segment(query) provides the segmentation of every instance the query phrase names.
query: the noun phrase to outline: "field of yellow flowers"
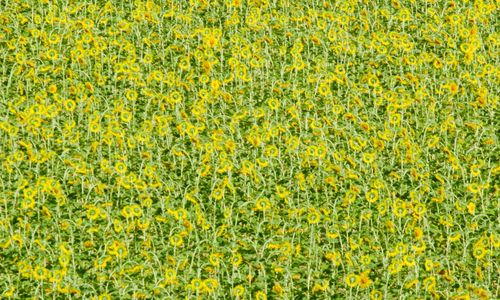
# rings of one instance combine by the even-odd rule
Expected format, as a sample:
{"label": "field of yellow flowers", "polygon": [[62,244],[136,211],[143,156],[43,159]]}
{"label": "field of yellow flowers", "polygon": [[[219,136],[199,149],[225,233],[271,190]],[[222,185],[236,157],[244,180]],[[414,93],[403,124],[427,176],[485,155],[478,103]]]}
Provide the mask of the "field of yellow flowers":
{"label": "field of yellow flowers", "polygon": [[500,298],[500,162],[499,135],[500,38],[497,0],[242,0],[124,1],[2,0],[0,6],[0,299],[496,299]]}

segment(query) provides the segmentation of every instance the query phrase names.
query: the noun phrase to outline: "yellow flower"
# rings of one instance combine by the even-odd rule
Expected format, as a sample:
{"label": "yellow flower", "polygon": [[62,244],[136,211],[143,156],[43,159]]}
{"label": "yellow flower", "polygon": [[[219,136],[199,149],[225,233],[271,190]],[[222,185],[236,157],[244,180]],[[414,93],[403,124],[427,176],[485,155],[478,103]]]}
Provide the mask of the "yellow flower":
{"label": "yellow flower", "polygon": [[208,278],[204,280],[203,281],[203,287],[204,291],[208,293],[212,293],[219,287],[219,283],[217,280],[217,279],[212,278]]}
{"label": "yellow flower", "polygon": [[415,286],[419,283],[419,280],[417,279],[413,279],[415,280],[411,280],[407,282],[404,286],[406,289],[410,289]]}
{"label": "yellow flower", "polygon": [[479,176],[481,174],[480,165],[475,164],[470,167],[470,171],[473,176]]}
{"label": "yellow flower", "polygon": [[360,261],[362,265],[367,266],[371,263],[372,259],[370,256],[371,255],[363,255],[360,257]]}
{"label": "yellow flower", "polygon": [[490,297],[489,293],[486,289],[477,287],[478,288],[474,288],[473,292],[481,299],[490,299]]}
{"label": "yellow flower", "polygon": [[15,287],[11,287],[10,289],[6,290],[5,291],[3,294],[4,297],[10,298],[14,296],[16,289]]}
{"label": "yellow flower", "polygon": [[181,247],[183,244],[183,240],[182,236],[178,234],[174,234],[174,235],[170,237],[170,244],[175,247]]}
{"label": "yellow flower", "polygon": [[500,247],[500,237],[497,233],[493,232],[490,235],[489,239],[491,244],[494,248],[496,248]]}
{"label": "yellow flower", "polygon": [[377,207],[377,209],[381,216],[383,216],[387,213],[388,207],[388,201],[386,200],[387,201],[380,202]]}
{"label": "yellow flower", "polygon": [[267,294],[263,291],[259,291],[257,292],[256,292],[255,296],[255,300],[267,300]]}
{"label": "yellow flower", "polygon": [[279,152],[278,148],[274,145],[269,145],[265,147],[264,153],[265,155],[271,157],[277,157],[279,153]]}
{"label": "yellow flower", "polygon": [[279,198],[283,199],[287,198],[290,194],[290,193],[286,188],[286,187],[279,185],[276,186],[276,191],[278,195]]}
{"label": "yellow flower", "polygon": [[325,253],[325,257],[326,259],[334,264],[334,266],[339,266],[341,262],[341,256],[339,252],[337,251],[335,252],[329,252]]}
{"label": "yellow flower", "polygon": [[231,290],[231,294],[238,299],[242,297],[244,297],[243,296],[245,292],[245,287],[240,284],[241,285],[237,285]]}
{"label": "yellow flower", "polygon": [[417,218],[421,218],[425,213],[427,210],[425,204],[421,203],[417,203],[413,208],[413,216]]}
{"label": "yellow flower", "polygon": [[352,288],[358,286],[360,282],[360,276],[356,274],[352,273],[350,274],[349,274],[345,277],[345,281],[346,285]]}
{"label": "yellow flower", "polygon": [[175,285],[177,282],[177,272],[175,269],[169,268],[165,270],[164,277],[165,277],[164,282],[167,285]]}
{"label": "yellow flower", "polygon": [[403,263],[401,260],[397,259],[396,259],[388,266],[388,270],[389,274],[395,274],[399,273],[402,269],[404,264]]}
{"label": "yellow flower", "polygon": [[487,255],[488,251],[488,250],[480,246],[474,246],[473,251],[473,255],[476,259],[480,260],[484,258]]}
{"label": "yellow flower", "polygon": [[90,122],[89,125],[89,131],[93,133],[98,133],[100,131],[101,127],[99,123],[100,122]]}
{"label": "yellow flower", "polygon": [[414,235],[417,240],[420,240],[423,236],[423,230],[419,227],[415,227],[413,231]]}
{"label": "yellow flower", "polygon": [[130,111],[126,110],[122,110],[120,114],[120,117],[121,121],[126,122],[127,122],[127,123],[131,121],[132,117],[132,113]]}
{"label": "yellow flower", "polygon": [[88,208],[86,214],[87,218],[91,220],[96,220],[100,215],[100,209],[98,207],[92,206]]}
{"label": "yellow flower", "polygon": [[399,218],[403,218],[407,213],[407,209],[405,208],[404,203],[398,203],[396,202],[393,206],[393,212],[395,216]]}
{"label": "yellow flower", "polygon": [[384,295],[381,291],[375,289],[370,292],[370,300],[379,300],[383,299]]}
{"label": "yellow flower", "polygon": [[266,197],[260,197],[256,202],[256,209],[260,211],[266,211],[270,209],[271,208],[271,204],[270,200]]}
{"label": "yellow flower", "polygon": [[326,82],[324,82],[319,85],[318,90],[319,94],[323,96],[327,96],[331,94],[331,90],[329,84]]}
{"label": "yellow flower", "polygon": [[221,254],[219,253],[211,253],[209,257],[209,262],[215,267],[219,267],[220,265],[220,258]]}
{"label": "yellow flower", "polygon": [[461,235],[459,232],[457,232],[449,236],[449,240],[450,242],[454,242],[460,240],[462,236]]}
{"label": "yellow flower", "polygon": [[378,200],[379,196],[379,194],[377,190],[376,189],[372,189],[367,192],[366,193],[366,200],[370,203],[374,203]]}
{"label": "yellow flower", "polygon": [[76,105],[75,101],[74,101],[70,99],[66,99],[68,100],[64,101],[64,106],[67,111],[72,112],[75,110],[76,106]]}
{"label": "yellow flower", "polygon": [[[272,288],[273,293],[277,294],[276,295],[280,297],[283,296],[284,292],[284,288],[282,287],[280,283],[275,283]],[[315,291],[314,286],[313,288],[313,294]]]}
{"label": "yellow flower", "polygon": [[363,289],[368,287],[372,285],[373,283],[373,282],[368,276],[370,272],[370,270],[367,270],[363,272],[359,275],[359,286]]}
{"label": "yellow flower", "polygon": [[429,271],[433,269],[434,268],[434,264],[432,260],[428,259],[426,259],[424,264],[426,272],[427,271]]}
{"label": "yellow flower", "polygon": [[136,204],[134,204],[130,206],[130,208],[132,216],[137,217],[138,217],[142,216],[142,210],[140,206]]}
{"label": "yellow flower", "polygon": [[121,214],[121,215],[126,218],[131,218],[133,215],[132,207],[129,205],[128,205],[123,208],[122,207]]}
{"label": "yellow flower", "polygon": [[187,290],[189,290],[194,293],[199,293],[203,291],[205,287],[204,286],[203,281],[199,278],[195,278],[191,280],[190,285],[189,283],[186,287]]}
{"label": "yellow flower", "polygon": [[389,115],[389,123],[393,125],[399,125],[401,121],[401,114],[397,113],[393,113]]}
{"label": "yellow flower", "polygon": [[405,266],[410,267],[412,267],[417,264],[416,263],[415,258],[411,255],[404,255],[403,258],[403,262]]}
{"label": "yellow flower", "polygon": [[56,85],[52,84],[53,85],[50,85],[48,89],[51,94],[55,94],[57,91],[58,90]]}
{"label": "yellow flower", "polygon": [[231,263],[234,267],[238,267],[242,263],[243,259],[241,254],[239,253],[234,253],[231,258]]}
{"label": "yellow flower", "polygon": [[34,199],[30,198],[26,198],[21,201],[21,205],[22,209],[28,210],[29,209],[34,209],[34,208],[36,205],[36,201]]}
{"label": "yellow flower", "polygon": [[476,207],[475,203],[471,202],[470,201],[467,205],[467,207],[469,214],[473,215],[475,212]]}
{"label": "yellow flower", "polygon": [[224,196],[224,189],[220,187],[218,187],[214,189],[211,194],[211,197],[216,200],[221,200]]}
{"label": "yellow flower", "polygon": [[128,251],[124,243],[125,242],[113,241],[111,245],[108,248],[108,253],[115,256],[119,258],[124,258],[128,255]]}
{"label": "yellow flower", "polygon": [[479,192],[480,188],[478,184],[477,183],[473,183],[468,185],[467,186],[467,190],[472,193],[475,194]]}
{"label": "yellow flower", "polygon": [[[120,233],[123,229],[123,225],[121,221],[117,219],[114,219],[113,222],[113,228],[116,233]],[[123,212],[122,213],[123,215]]]}
{"label": "yellow flower", "polygon": [[138,95],[137,91],[133,90],[130,90],[130,89],[126,91],[126,95],[125,93],[127,99],[131,101],[135,101],[138,97]]}
{"label": "yellow flower", "polygon": [[168,100],[171,103],[181,103],[183,99],[181,93],[177,91],[175,91],[170,93]]}
{"label": "yellow flower", "polygon": [[423,280],[423,286],[427,291],[431,292],[435,290],[436,284],[436,278],[433,276],[429,276]]}
{"label": "yellow flower", "polygon": [[405,254],[407,251],[407,245],[405,243],[399,242],[394,248],[394,252],[399,255],[400,254]]}
{"label": "yellow flower", "polygon": [[413,250],[418,253],[423,253],[427,247],[426,246],[425,242],[422,240],[419,241],[414,245],[412,247]]}
{"label": "yellow flower", "polygon": [[49,278],[49,270],[44,267],[38,266],[37,265],[33,271],[33,277],[37,280],[41,281]]}
{"label": "yellow flower", "polygon": [[364,162],[368,164],[372,164],[375,160],[376,156],[376,152],[372,152],[370,153],[363,153],[362,158]]}
{"label": "yellow flower", "polygon": [[102,293],[104,294],[100,294],[98,298],[98,300],[110,300],[112,299],[111,295],[107,293]]}
{"label": "yellow flower", "polygon": [[119,174],[125,174],[127,170],[127,165],[123,162],[120,161],[115,164],[115,171]]}
{"label": "yellow flower", "polygon": [[273,110],[277,110],[280,106],[280,104],[279,100],[275,98],[270,98],[272,99],[269,99],[267,103],[268,103],[269,107]]}
{"label": "yellow flower", "polygon": [[23,195],[25,199],[34,199],[36,197],[37,193],[36,189],[30,187],[25,189],[24,188]]}
{"label": "yellow flower", "polygon": [[309,224],[314,224],[312,225],[319,223],[320,219],[320,213],[315,209],[311,209],[307,217]]}
{"label": "yellow flower", "polygon": [[186,71],[187,69],[188,71],[191,65],[190,62],[190,58],[188,56],[184,56],[179,62],[179,68]]}
{"label": "yellow flower", "polygon": [[357,197],[357,192],[356,192],[352,190],[348,190],[345,194],[343,199],[342,206],[345,207],[346,207],[352,204],[356,201]]}

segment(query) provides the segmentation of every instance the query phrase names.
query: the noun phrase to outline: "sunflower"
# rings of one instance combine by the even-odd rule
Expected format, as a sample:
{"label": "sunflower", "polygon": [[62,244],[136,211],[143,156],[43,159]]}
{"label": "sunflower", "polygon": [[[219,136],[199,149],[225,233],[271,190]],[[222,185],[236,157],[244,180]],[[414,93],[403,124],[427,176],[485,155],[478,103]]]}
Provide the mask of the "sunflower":
{"label": "sunflower", "polygon": [[238,299],[244,296],[245,290],[244,286],[240,284],[241,285],[237,285],[231,289],[231,294]]}
{"label": "sunflower", "polygon": [[487,255],[488,251],[488,250],[480,246],[474,246],[472,253],[474,257],[478,260],[481,260]]}
{"label": "sunflower", "polygon": [[307,217],[307,219],[308,223],[312,225],[317,224],[320,222],[321,216],[319,212],[315,209],[311,209]]}
{"label": "sunflower", "polygon": [[257,199],[256,204],[256,209],[260,211],[266,211],[270,209],[271,208],[271,204],[270,200],[266,197],[261,197]]}
{"label": "sunflower", "polygon": [[347,286],[352,288],[357,287],[360,283],[360,276],[356,274],[352,273],[346,275],[344,280]]}
{"label": "sunflower", "polygon": [[263,291],[257,291],[255,294],[255,300],[267,300],[267,294]]}
{"label": "sunflower", "polygon": [[174,247],[180,247],[182,246],[184,242],[182,236],[179,234],[174,234],[174,235],[170,237],[170,244]]}

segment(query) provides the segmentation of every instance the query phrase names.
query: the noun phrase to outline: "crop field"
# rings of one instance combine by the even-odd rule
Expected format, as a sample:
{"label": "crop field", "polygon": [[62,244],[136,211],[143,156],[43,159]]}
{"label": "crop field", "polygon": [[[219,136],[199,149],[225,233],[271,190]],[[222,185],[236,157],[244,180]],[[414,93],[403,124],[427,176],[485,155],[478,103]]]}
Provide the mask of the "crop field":
{"label": "crop field", "polygon": [[0,299],[362,299],[500,299],[500,151],[499,146],[500,30],[499,0],[144,0],[0,0]]}

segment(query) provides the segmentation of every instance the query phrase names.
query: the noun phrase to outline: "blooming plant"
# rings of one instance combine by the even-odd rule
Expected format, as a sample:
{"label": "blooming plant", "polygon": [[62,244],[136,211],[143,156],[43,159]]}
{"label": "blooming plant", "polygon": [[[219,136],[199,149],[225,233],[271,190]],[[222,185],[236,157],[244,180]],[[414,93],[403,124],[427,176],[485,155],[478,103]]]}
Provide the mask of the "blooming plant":
{"label": "blooming plant", "polygon": [[498,142],[499,60],[498,1],[490,0],[355,0],[250,0],[122,1],[2,0],[0,6],[0,299],[494,299],[500,298],[499,231],[500,168]]}

